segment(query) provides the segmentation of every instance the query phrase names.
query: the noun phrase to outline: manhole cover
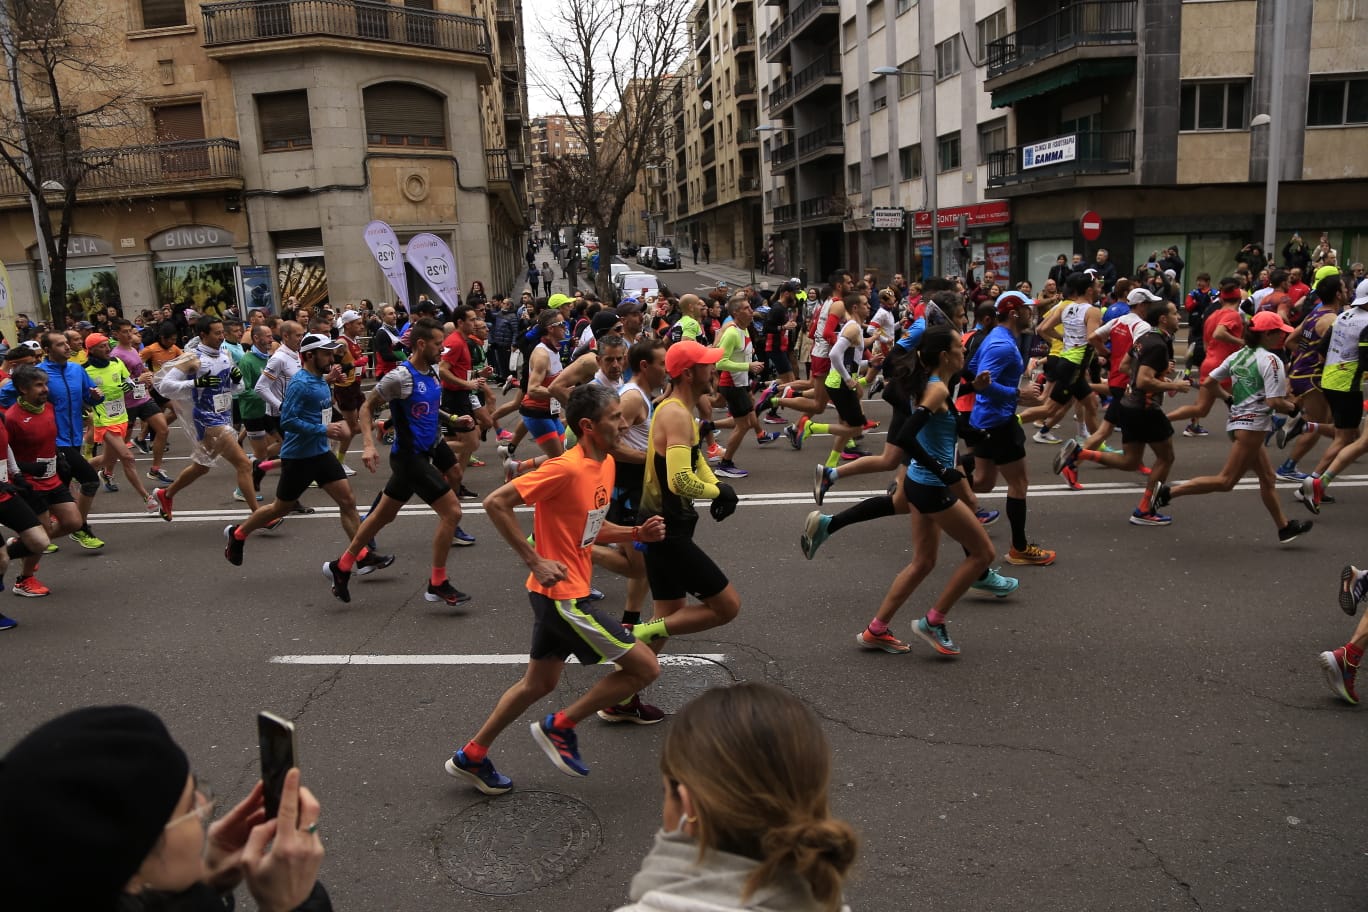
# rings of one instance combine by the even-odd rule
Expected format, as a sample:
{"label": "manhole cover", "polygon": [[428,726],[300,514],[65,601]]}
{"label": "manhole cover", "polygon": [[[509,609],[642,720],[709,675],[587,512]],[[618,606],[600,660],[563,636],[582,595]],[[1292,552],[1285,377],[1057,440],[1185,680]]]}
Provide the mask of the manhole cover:
{"label": "manhole cover", "polygon": [[713,687],[728,686],[734,682],[733,676],[725,666],[710,660],[684,655],[671,656],[667,654],[662,656],[662,665],[660,677],[644,692],[643,699],[670,714],[677,713],[688,703]]}
{"label": "manhole cover", "polygon": [[515,895],[548,886],[569,876],[594,854],[602,844],[601,824],[590,806],[574,798],[551,792],[525,791],[482,801],[453,818],[443,828],[440,844],[441,861],[449,876],[464,889],[488,895]]}

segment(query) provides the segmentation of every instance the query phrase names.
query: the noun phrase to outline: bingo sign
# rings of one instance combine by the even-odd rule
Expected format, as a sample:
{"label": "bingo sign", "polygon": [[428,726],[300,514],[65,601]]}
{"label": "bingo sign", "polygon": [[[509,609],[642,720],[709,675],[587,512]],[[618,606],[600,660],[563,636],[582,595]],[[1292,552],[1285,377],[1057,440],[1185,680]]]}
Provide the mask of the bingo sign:
{"label": "bingo sign", "polygon": [[1022,170],[1054,165],[1075,160],[1077,140],[1076,135],[1069,135],[1022,147]]}
{"label": "bingo sign", "polygon": [[406,253],[407,261],[427,282],[437,293],[449,311],[454,311],[457,305],[457,272],[453,254],[445,242],[435,235],[425,233],[417,235],[409,241]]}

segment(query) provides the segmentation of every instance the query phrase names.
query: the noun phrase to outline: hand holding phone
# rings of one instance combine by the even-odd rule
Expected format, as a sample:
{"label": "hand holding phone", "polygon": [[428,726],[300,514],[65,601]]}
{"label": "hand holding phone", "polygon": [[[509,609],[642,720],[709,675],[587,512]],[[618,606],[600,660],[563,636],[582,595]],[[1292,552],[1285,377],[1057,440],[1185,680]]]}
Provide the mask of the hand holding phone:
{"label": "hand holding phone", "polygon": [[290,769],[298,765],[294,723],[269,712],[263,711],[258,714],[258,734],[261,768],[261,777],[264,788],[264,803],[267,819],[274,819],[279,812],[282,791],[286,775]]}

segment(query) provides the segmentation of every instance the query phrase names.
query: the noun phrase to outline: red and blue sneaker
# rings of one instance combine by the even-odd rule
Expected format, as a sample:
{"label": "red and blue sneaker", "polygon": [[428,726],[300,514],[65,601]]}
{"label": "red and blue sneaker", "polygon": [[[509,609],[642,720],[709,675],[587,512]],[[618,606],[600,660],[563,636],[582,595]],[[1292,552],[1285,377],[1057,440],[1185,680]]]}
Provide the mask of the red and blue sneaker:
{"label": "red and blue sneaker", "polygon": [[559,728],[554,725],[554,714],[549,714],[542,720],[531,724],[530,729],[535,742],[540,746],[555,766],[567,775],[583,777],[589,775],[590,770],[582,761],[577,748],[577,737],[573,728]]}
{"label": "red and blue sneaker", "polygon": [[484,794],[491,795],[505,794],[513,788],[513,781],[498,772],[487,756],[478,763],[471,762],[463,750],[458,750],[445,763],[445,771],[453,777],[466,780]]}

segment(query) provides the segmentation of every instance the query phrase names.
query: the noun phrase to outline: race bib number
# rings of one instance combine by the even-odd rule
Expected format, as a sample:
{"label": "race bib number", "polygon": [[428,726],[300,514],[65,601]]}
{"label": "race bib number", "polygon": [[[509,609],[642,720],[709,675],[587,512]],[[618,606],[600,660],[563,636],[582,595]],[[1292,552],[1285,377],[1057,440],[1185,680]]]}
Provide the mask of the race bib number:
{"label": "race bib number", "polygon": [[472,407],[477,410],[483,407],[483,402],[477,393],[471,392],[469,396]]}
{"label": "race bib number", "polygon": [[57,473],[57,459],[55,455],[54,457],[36,460],[42,467],[38,477],[41,479],[46,479],[54,477]]}
{"label": "race bib number", "polygon": [[0,483],[7,484],[10,480],[8,461],[6,460],[0,460]]}
{"label": "race bib number", "polygon": [[550,399],[549,411],[553,415],[557,415],[561,414],[561,404],[559,400],[553,396]]}
{"label": "race bib number", "polygon": [[106,417],[111,420],[123,417],[126,413],[126,406],[124,400],[121,395],[115,398],[107,399],[103,402]]}
{"label": "race bib number", "polygon": [[329,406],[321,411],[321,423],[326,428],[331,422],[333,409]]}
{"label": "race bib number", "polygon": [[232,398],[231,393],[225,392],[223,393],[214,393],[212,402],[214,411],[223,414],[228,413],[231,409]]}
{"label": "race bib number", "polygon": [[588,512],[581,542],[581,548],[589,547],[595,542],[605,520],[608,509],[606,505]]}
{"label": "race bib number", "polygon": [[138,383],[134,383],[131,395],[135,399],[144,399],[148,398],[147,388],[145,384]]}

